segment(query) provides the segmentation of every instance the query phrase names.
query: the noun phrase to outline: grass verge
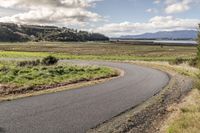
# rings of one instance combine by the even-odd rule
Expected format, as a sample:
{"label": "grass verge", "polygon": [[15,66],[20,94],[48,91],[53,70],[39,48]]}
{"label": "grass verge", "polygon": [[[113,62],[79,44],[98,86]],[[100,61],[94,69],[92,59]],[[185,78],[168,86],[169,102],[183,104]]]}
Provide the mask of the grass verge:
{"label": "grass verge", "polygon": [[200,129],[200,91],[196,89],[193,89],[182,101],[182,102],[178,104],[171,107],[174,110],[170,117],[169,116],[168,120],[162,130],[163,133],[165,132],[170,133],[199,133]]}
{"label": "grass verge", "polygon": [[16,63],[6,62],[1,62],[0,65],[0,96],[3,97],[9,95],[13,95],[30,93],[31,92],[49,89],[56,88],[64,86],[81,82],[89,81],[93,81],[101,79],[109,78],[111,77],[118,76],[119,72],[116,70],[106,67],[88,66],[66,65],[63,64],[51,66],[45,66],[41,65],[37,66],[33,66],[21,67],[16,65]]}
{"label": "grass verge", "polygon": [[[166,69],[170,70],[171,71],[175,71],[181,74],[192,78],[195,82],[192,90],[182,99],[176,103],[172,104],[167,107],[167,110],[169,113],[164,121],[161,121],[161,128],[157,131],[160,133],[199,133],[200,129],[200,83],[198,75],[199,75],[199,69],[191,67],[185,64],[177,65],[169,65],[168,63],[158,62],[147,63],[143,62],[142,64],[151,65],[151,66],[156,67],[156,66],[166,71]],[[138,63],[136,64],[141,64],[141,63],[142,62]]]}
{"label": "grass verge", "polygon": [[111,77],[109,78],[101,79],[90,81],[84,81],[77,83],[70,84],[65,86],[57,87],[51,89],[47,89],[43,90],[30,92],[31,93],[21,94],[10,95],[2,96],[0,98],[0,102],[4,101],[8,101],[15,100],[21,98],[36,96],[41,95],[53,93],[58,92],[69,90],[76,89],[88,86],[90,86],[101,83],[106,82],[113,79],[114,78],[118,78],[116,77]]}

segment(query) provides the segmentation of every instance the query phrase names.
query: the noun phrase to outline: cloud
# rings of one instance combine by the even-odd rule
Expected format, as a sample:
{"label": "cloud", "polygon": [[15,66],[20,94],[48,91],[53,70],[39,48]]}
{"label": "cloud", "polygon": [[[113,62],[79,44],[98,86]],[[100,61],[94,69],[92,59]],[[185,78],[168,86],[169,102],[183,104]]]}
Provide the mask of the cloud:
{"label": "cloud", "polygon": [[165,0],[165,4],[173,4],[177,2],[177,0]]}
{"label": "cloud", "polygon": [[146,12],[151,13],[158,13],[158,10],[154,8],[150,8],[146,10]]}
{"label": "cloud", "polygon": [[154,4],[158,4],[162,1],[159,0],[154,0]]}
{"label": "cloud", "polygon": [[95,3],[93,2],[99,1],[101,0],[5,0],[7,1],[3,0],[0,0],[0,6],[5,7],[15,7],[22,8],[20,7],[26,8],[24,7],[31,8],[35,8],[42,6],[42,7],[44,6],[61,7],[75,8],[76,7],[80,8],[80,7],[84,8],[82,7],[89,7]]}
{"label": "cloud", "polygon": [[151,18],[148,22],[144,23],[133,23],[129,22],[115,23],[106,24],[101,27],[99,27],[94,30],[91,29],[90,31],[96,32],[100,32],[105,34],[109,36],[118,36],[123,35],[138,34],[148,32],[153,32],[163,30],[171,30],[190,29],[196,29],[197,25],[200,21],[200,20],[194,19],[185,19],[175,18],[171,16],[167,16],[165,17],[161,16],[158,16]]}
{"label": "cloud", "polygon": [[26,24],[50,24],[69,25],[80,25],[84,24],[89,21],[97,21],[102,19],[102,16],[94,12],[89,11],[89,7],[95,6],[95,3],[101,0],[5,0],[0,0],[0,7],[16,9],[19,9],[23,11],[21,12],[11,16],[1,17],[0,20],[2,22],[10,22]]}
{"label": "cloud", "polygon": [[180,13],[188,10],[189,10],[191,5],[194,1],[195,0],[183,0],[179,1],[175,0],[166,0],[165,2],[167,6],[166,5],[165,12],[168,14]]}

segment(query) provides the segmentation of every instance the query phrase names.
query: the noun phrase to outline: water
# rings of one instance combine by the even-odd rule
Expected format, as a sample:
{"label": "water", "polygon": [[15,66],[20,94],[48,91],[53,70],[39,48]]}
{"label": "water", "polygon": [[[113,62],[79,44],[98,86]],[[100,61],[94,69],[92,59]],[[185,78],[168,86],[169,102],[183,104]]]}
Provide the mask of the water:
{"label": "water", "polygon": [[152,42],[155,43],[162,43],[169,44],[167,43],[174,44],[197,44],[197,42],[196,41],[188,40],[156,40]]}
{"label": "water", "polygon": [[[177,45],[175,44],[180,45],[197,45],[197,42],[193,40],[127,40],[121,39],[123,40],[119,40],[117,41],[130,42],[142,42],[146,43],[159,44],[172,44]],[[116,41],[114,38],[113,41]]]}

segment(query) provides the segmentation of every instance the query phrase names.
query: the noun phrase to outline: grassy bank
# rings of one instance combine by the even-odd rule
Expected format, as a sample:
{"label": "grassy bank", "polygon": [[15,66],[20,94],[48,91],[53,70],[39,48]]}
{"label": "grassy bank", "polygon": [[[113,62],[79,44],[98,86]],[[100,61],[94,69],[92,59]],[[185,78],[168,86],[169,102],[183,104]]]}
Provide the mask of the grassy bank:
{"label": "grassy bank", "polygon": [[18,93],[26,93],[30,91],[35,91],[52,88],[59,86],[61,86],[79,82],[84,81],[88,81],[116,76],[118,73],[110,68],[106,67],[88,66],[82,66],[72,65],[60,64],[52,66],[43,66],[45,65],[34,66],[30,67],[30,66],[21,67],[16,64],[18,63],[5,62],[1,62],[0,65],[0,83],[1,87],[0,92],[0,96]]}
{"label": "grassy bank", "polygon": [[166,128],[165,132],[170,133],[199,133],[200,129],[200,81],[199,74],[192,74],[194,75],[189,75],[196,79],[196,81],[192,91],[187,94],[187,95],[179,104],[175,105],[172,107],[174,111],[171,115],[169,119],[167,121]]}
{"label": "grassy bank", "polygon": [[173,118],[174,117],[171,122],[169,122],[166,132],[171,133],[199,133],[200,129],[200,91],[196,89],[193,89],[183,101],[181,104],[180,103],[176,109],[176,113],[173,114]]}
{"label": "grassy bank", "polygon": [[134,63],[160,69],[164,71],[169,71],[176,72],[183,75],[193,78],[195,81],[195,83],[192,90],[180,101],[171,105],[169,105],[167,110],[169,113],[166,119],[164,119],[161,123],[161,128],[159,132],[162,133],[199,133],[200,129],[200,86],[199,69],[191,67],[186,64],[174,65],[170,65],[169,63],[165,62],[134,62]]}

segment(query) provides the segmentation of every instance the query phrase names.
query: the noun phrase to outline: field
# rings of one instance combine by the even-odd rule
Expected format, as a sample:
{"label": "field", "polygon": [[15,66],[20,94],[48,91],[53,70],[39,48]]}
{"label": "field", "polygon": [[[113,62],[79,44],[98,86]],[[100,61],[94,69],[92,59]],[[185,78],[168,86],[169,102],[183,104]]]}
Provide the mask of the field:
{"label": "field", "polygon": [[0,58],[4,58],[7,57],[11,58],[34,57],[44,57],[50,55],[50,54],[62,59],[74,59],[97,60],[134,60],[157,61],[170,61],[175,59],[178,57],[180,57],[186,60],[188,60],[195,57],[196,53],[196,49],[195,47],[187,46],[163,46],[165,47],[157,46],[152,46],[138,45],[128,44],[102,43],[91,42],[89,43],[64,43],[52,42],[53,43],[48,42],[30,43],[32,42],[28,43],[1,43],[0,46]]}
{"label": "field", "polygon": [[[66,64],[59,64],[51,66],[46,66],[42,65],[29,67],[28,66],[22,67],[17,65],[17,61],[13,62],[9,61],[9,60],[17,58],[21,60],[30,60],[41,59],[47,56],[51,55],[56,57],[60,59],[69,59],[92,60],[100,60],[123,61],[164,61],[164,63],[176,61],[177,58],[182,59],[184,61],[189,61],[194,58],[195,58],[197,50],[196,47],[188,46],[149,46],[145,45],[123,44],[119,44],[108,42],[84,42],[76,43],[70,42],[66,43],[54,42],[31,42],[27,43],[0,43],[0,90],[0,96],[22,93],[22,94],[45,89],[51,89],[60,86],[66,85],[83,81],[92,81],[92,80],[117,76],[117,72],[116,71],[106,67],[82,66],[77,66]],[[169,133],[198,132],[199,128],[199,90],[194,90],[197,92],[192,94],[193,99],[188,102],[189,104],[179,107],[180,113],[178,117],[174,118],[172,122],[168,123],[168,127],[166,131]],[[182,74],[198,79],[197,74],[192,72],[191,71],[191,75],[186,73],[194,69],[184,70],[180,70],[174,66],[168,65],[174,70]],[[166,65],[162,67],[167,67]]]}

